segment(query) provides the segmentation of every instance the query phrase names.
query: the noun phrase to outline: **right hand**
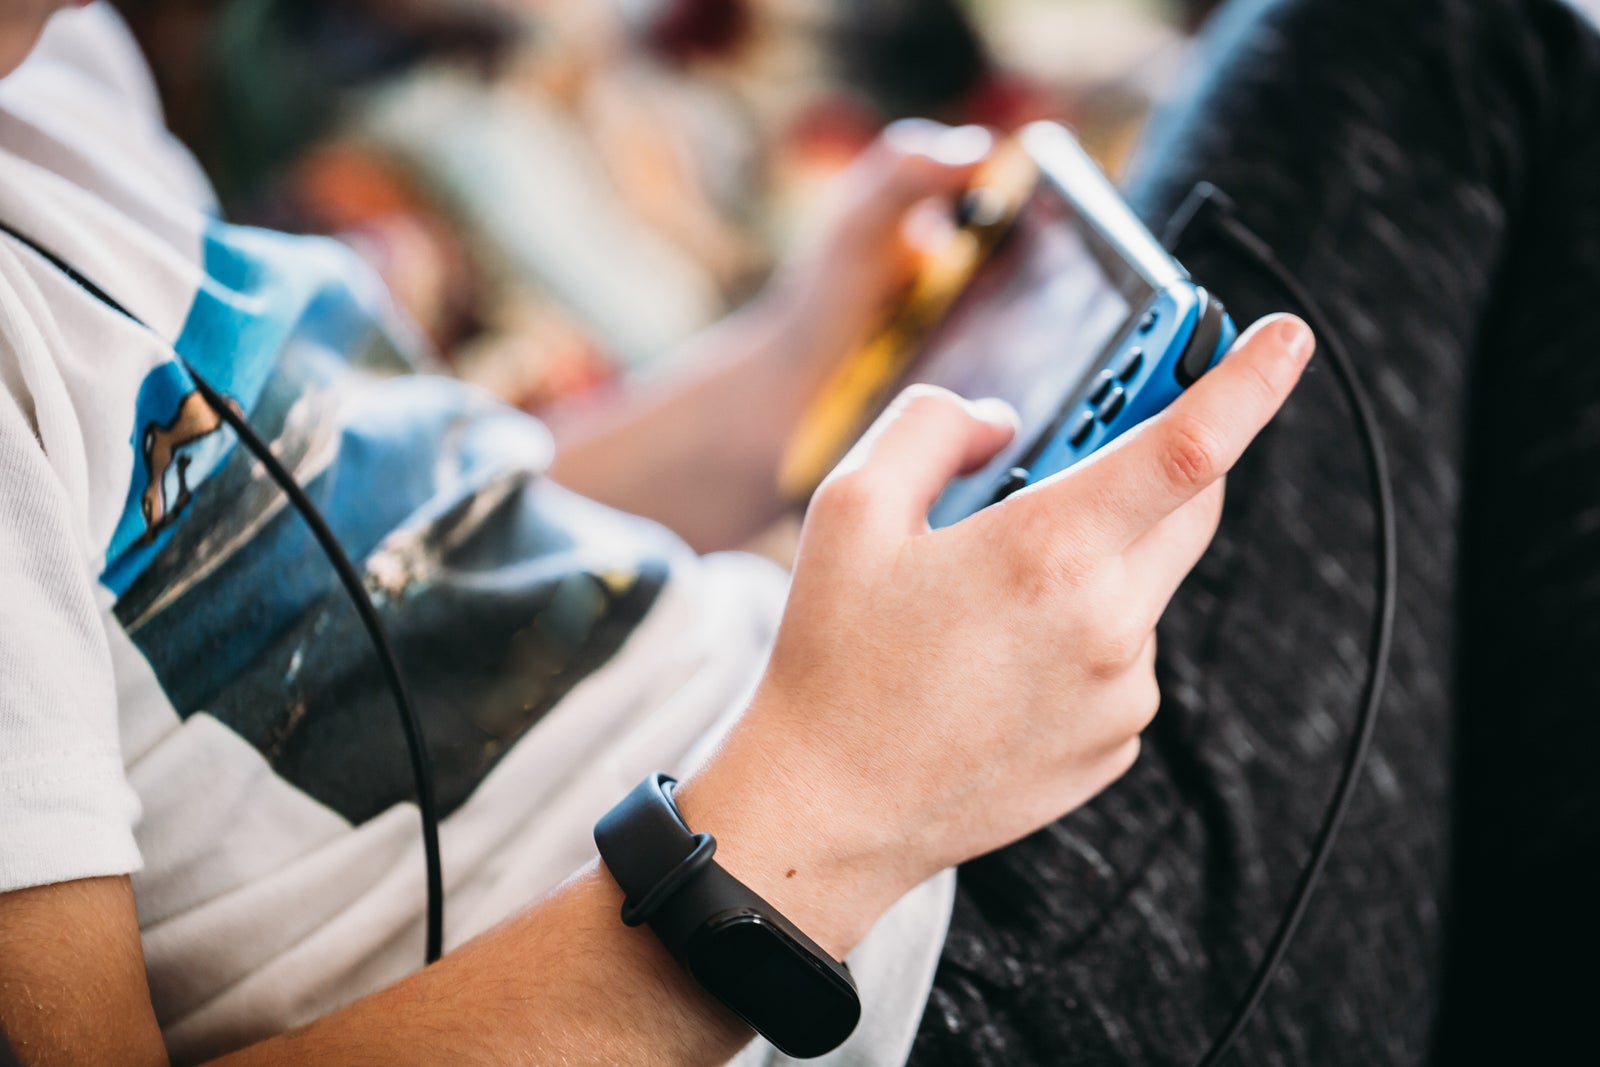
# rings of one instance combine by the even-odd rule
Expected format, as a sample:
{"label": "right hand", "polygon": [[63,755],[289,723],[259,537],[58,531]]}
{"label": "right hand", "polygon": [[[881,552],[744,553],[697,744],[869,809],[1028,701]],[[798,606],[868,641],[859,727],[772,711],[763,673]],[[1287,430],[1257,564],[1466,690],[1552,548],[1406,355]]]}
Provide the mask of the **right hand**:
{"label": "right hand", "polygon": [[925,513],[951,478],[981,468],[1014,434],[1014,417],[1002,403],[967,403],[942,390],[919,386],[904,393],[818,490],[808,513],[788,605],[766,675],[749,709],[711,762],[679,792],[689,825],[718,835],[720,860],[831,951],[845,951],[903,893],[938,871],[1015,841],[1086,802],[1131,767],[1160,699],[1154,675],[1154,629],[1172,594],[1209,545],[1221,513],[1223,476],[1288,397],[1312,352],[1311,333],[1297,318],[1279,316],[1257,323],[1223,361],[1164,411],[1089,460],[945,530],[929,531]]}

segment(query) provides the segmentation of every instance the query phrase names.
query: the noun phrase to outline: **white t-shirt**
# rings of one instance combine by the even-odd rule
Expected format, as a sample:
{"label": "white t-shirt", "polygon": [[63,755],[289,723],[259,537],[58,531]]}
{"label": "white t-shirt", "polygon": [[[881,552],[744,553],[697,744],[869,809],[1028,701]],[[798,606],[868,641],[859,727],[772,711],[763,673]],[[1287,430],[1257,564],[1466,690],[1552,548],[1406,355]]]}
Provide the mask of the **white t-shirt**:
{"label": "white t-shirt", "polygon": [[[278,490],[195,395],[185,362],[237,404],[317,502],[373,590],[416,694],[438,781],[447,892],[447,948],[485,930],[592,858],[592,821],[650,769],[686,770],[739,705],[757,676],[786,590],[780,571],[745,555],[696,557],[663,528],[586,502],[542,478],[552,443],[539,423],[449,379],[396,373],[416,361],[379,284],[341,245],[228,226],[217,220],[207,182],[163,128],[152,83],[117,16],[102,5],[57,15],[30,60],[0,83],[0,220],[59,258],[69,269],[0,234],[0,892],[92,876],[132,874],[154,1007],[175,1060],[196,1061],[305,1022],[401,977],[421,964],[424,890],[418,822],[399,723],[366,638],[327,564]],[[833,1063],[895,1064],[908,1052],[942,944],[954,880],[948,874],[905,898],[850,960],[863,990],[865,1021]],[[776,1054],[757,1041],[739,1062],[772,1063]]]}

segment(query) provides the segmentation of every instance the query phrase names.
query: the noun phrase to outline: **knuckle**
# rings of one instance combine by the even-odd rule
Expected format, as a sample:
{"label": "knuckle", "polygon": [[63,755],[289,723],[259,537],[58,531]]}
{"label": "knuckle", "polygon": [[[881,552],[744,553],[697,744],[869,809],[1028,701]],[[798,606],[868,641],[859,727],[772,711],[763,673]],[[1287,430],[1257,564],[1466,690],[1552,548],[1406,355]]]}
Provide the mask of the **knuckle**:
{"label": "knuckle", "polygon": [[1212,426],[1200,418],[1190,415],[1175,419],[1170,425],[1163,447],[1163,462],[1166,474],[1172,484],[1181,490],[1190,491],[1203,487],[1215,480],[1222,470],[1223,454],[1220,437]]}
{"label": "knuckle", "polygon": [[810,515],[831,525],[854,525],[860,523],[870,512],[877,494],[873,478],[867,470],[859,468],[830,475],[815,492],[810,505]]}
{"label": "knuckle", "polygon": [[1101,682],[1111,682],[1125,677],[1141,656],[1148,633],[1119,621],[1102,627],[1086,642],[1084,666],[1091,677]]}
{"label": "knuckle", "polygon": [[1119,779],[1130,771],[1137,761],[1142,749],[1142,740],[1136,736],[1128,741],[1117,751],[1114,763],[1114,778]]}
{"label": "knuckle", "polygon": [[1135,735],[1141,733],[1153,722],[1159,711],[1162,700],[1161,691],[1152,671],[1147,673],[1141,680],[1136,692],[1131,710],[1133,731]]}

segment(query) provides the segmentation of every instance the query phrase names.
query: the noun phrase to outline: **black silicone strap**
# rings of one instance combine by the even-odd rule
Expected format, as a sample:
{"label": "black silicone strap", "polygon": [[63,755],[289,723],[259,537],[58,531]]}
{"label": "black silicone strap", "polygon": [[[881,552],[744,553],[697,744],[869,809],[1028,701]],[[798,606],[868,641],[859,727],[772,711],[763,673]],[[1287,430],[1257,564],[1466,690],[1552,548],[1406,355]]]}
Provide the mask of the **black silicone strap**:
{"label": "black silicone strap", "polygon": [[710,865],[717,845],[709,834],[695,834],[686,826],[671,797],[676,780],[658,772],[647,777],[595,825],[594,836],[598,850],[626,898],[622,911],[623,922],[632,927],[649,922],[660,910],[663,903]]}
{"label": "black silicone strap", "polygon": [[782,930],[806,951],[831,962],[831,957],[765,900],[713,861],[716,845],[712,835],[692,832],[682,818],[671,796],[677,780],[657,772],[649,776],[595,824],[594,837],[602,859],[626,897],[621,914],[628,926],[647,924],[672,955],[681,956],[693,936],[713,917],[735,911],[758,914]]}

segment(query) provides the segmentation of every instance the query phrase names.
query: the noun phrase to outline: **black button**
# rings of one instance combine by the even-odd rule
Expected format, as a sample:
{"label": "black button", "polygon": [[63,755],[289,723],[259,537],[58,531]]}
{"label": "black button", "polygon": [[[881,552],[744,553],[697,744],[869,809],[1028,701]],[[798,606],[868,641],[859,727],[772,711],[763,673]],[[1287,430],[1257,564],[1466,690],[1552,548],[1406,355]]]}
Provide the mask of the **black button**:
{"label": "black button", "polygon": [[1089,437],[1095,427],[1096,421],[1094,413],[1090,411],[1084,411],[1080,415],[1069,439],[1070,445],[1074,448],[1081,447]]}
{"label": "black button", "polygon": [[995,226],[1006,217],[1006,203],[1004,197],[996,188],[978,187],[970,190],[958,201],[955,212],[955,221],[959,228],[986,228]]}
{"label": "black button", "polygon": [[1088,398],[1088,402],[1092,405],[1099,405],[1110,392],[1116,382],[1116,375],[1108,369],[1101,372],[1097,378],[1093,389]]}
{"label": "black button", "polygon": [[1146,312],[1142,317],[1138,325],[1139,332],[1143,333],[1147,333],[1151,331],[1157,323],[1159,316],[1157,311],[1153,309]]}
{"label": "black button", "polygon": [[1103,422],[1108,422],[1117,416],[1126,404],[1127,394],[1121,386],[1116,386],[1102,404],[1098,408],[1096,415]]}
{"label": "black button", "polygon": [[1029,474],[1025,468],[1015,467],[1007,471],[1000,481],[990,504],[1000,502],[1027,485]]}
{"label": "black button", "polygon": [[1116,373],[1116,377],[1125,384],[1138,374],[1142,367],[1143,361],[1143,351],[1138,346],[1130,349]]}

